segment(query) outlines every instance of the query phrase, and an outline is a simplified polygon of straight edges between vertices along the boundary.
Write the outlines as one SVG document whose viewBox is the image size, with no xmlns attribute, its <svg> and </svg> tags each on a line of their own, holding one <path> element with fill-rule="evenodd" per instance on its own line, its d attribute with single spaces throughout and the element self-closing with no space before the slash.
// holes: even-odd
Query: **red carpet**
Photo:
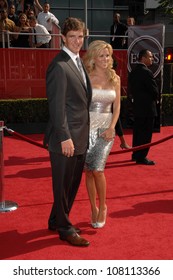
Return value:
<svg viewBox="0 0 173 280">
<path fill-rule="evenodd" d="M 56 234 L 52 233 L 47 230 L 47 221 L 52 201 L 50 165 L 47 151 L 17 138 L 10 136 L 4 138 L 4 173 L 5 200 L 15 201 L 19 206 L 17 210 L 5 213 L 0 213 L 0 259 L 13 260 L 17 260 L 21 259 L 26 260 L 60 260 L 75 260 L 80 259 L 87 260 L 119 260 L 141 260 L 145 259 L 152 260 L 173 260 L 173 240 L 172 238 L 173 226 L 173 150 L 172 139 L 150 148 L 149 158 L 155 160 L 157 164 L 154 166 L 147 166 L 137 165 L 131 161 L 131 153 L 117 154 L 109 156 L 106 172 L 107 182 L 107 196 L 108 216 L 106 226 L 102 229 L 92 229 L 89 224 L 90 218 L 90 208 L 86 190 L 84 175 L 71 215 L 71 221 L 82 229 L 82 236 L 89 240 L 91 244 L 88 248 L 78 248 L 70 246 L 66 242 L 60 241 Z M 162 127 L 160 133 L 154 133 L 153 138 L 153 142 L 173 134 L 173 127 Z M 29 135 L 27 136 L 42 144 L 42 135 Z M 126 131 L 126 139 L 130 145 L 132 137 L 131 131 Z M 112 151 L 119 150 L 119 140 L 117 137 Z"/>
</svg>

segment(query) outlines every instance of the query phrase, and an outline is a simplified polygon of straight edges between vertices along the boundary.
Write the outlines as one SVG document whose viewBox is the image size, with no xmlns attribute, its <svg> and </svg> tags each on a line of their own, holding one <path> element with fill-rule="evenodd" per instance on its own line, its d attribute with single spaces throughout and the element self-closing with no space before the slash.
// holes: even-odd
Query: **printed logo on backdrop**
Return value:
<svg viewBox="0 0 173 280">
<path fill-rule="evenodd" d="M 140 50 L 145 48 L 146 49 L 150 50 L 153 54 L 154 59 L 153 64 L 150 68 L 152 70 L 154 77 L 157 77 L 161 70 L 163 65 L 163 49 L 159 41 L 156 39 L 150 36 L 146 35 L 142 36 L 139 36 L 141 37 L 135 39 L 130 45 L 128 49 L 128 71 L 131 72 L 132 68 L 138 61 L 138 55 Z"/>
<path fill-rule="evenodd" d="M 159 25 L 143 26 L 135 26 L 129 27 L 129 31 L 128 32 L 129 36 L 128 41 L 128 71 L 131 72 L 132 68 L 135 66 L 138 61 L 138 57 L 140 50 L 144 49 L 148 49 L 149 50 L 153 53 L 154 59 L 153 65 L 149 68 L 152 70 L 154 77 L 156 77 L 162 72 L 164 56 L 163 55 L 164 30 L 164 26 L 160 24 Z"/>
</svg>

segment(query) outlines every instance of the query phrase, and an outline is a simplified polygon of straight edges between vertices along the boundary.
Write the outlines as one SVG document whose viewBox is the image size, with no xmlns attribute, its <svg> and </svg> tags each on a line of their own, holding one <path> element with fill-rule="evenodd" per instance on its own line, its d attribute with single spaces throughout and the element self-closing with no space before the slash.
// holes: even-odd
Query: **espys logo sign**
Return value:
<svg viewBox="0 0 173 280">
<path fill-rule="evenodd" d="M 133 67 L 138 61 L 138 55 L 140 50 L 143 49 L 147 49 L 151 51 L 153 53 L 154 59 L 153 66 L 152 64 L 151 69 L 153 72 L 154 77 L 158 77 L 157 76 L 160 72 L 163 66 L 163 49 L 159 41 L 155 38 L 151 36 L 147 35 L 137 37 L 135 40 L 133 40 L 128 49 L 128 63 L 127 68 L 128 66 L 128 70 L 130 73 Z"/>
</svg>

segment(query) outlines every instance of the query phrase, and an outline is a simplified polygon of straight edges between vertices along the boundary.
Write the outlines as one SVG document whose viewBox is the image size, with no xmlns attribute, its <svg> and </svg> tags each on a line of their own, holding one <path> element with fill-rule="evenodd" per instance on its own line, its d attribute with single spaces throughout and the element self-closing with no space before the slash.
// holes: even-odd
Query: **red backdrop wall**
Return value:
<svg viewBox="0 0 173 280">
<path fill-rule="evenodd" d="M 31 98 L 42 98 L 46 97 L 45 82 L 45 76 L 47 67 L 53 57 L 57 54 L 59 50 L 22 49 L 1 49 L 0 52 L 1 61 L 0 66 L 0 98 L 3 99 Z M 126 95 L 127 89 L 127 50 L 116 51 L 118 50 L 114 51 L 114 56 L 116 59 L 118 65 L 116 71 L 121 76 L 122 90 L 122 95 Z"/>
</svg>

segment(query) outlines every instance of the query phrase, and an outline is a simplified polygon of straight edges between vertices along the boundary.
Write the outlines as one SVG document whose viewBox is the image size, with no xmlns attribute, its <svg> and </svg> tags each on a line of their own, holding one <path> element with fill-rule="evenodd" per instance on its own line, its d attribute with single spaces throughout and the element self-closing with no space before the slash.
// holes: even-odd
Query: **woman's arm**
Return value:
<svg viewBox="0 0 173 280">
<path fill-rule="evenodd" d="M 39 4 L 39 0 L 34 0 L 34 3 L 37 8 L 39 11 L 43 11 L 43 9 L 40 3 Z"/>
<path fill-rule="evenodd" d="M 117 79 L 115 87 L 116 95 L 115 101 L 113 103 L 113 109 L 112 120 L 110 125 L 108 129 L 107 129 L 101 134 L 103 138 L 107 141 L 112 141 L 115 135 L 115 126 L 119 117 L 120 111 L 120 94 L 121 84 L 120 77 L 117 75 L 116 77 Z"/>
<path fill-rule="evenodd" d="M 121 88 L 121 80 L 119 76 L 117 74 L 117 81 L 115 86 L 116 96 L 115 100 L 113 104 L 113 110 L 112 121 L 110 125 L 110 128 L 115 129 L 115 126 L 119 117 L 120 111 L 120 104 Z"/>
</svg>

